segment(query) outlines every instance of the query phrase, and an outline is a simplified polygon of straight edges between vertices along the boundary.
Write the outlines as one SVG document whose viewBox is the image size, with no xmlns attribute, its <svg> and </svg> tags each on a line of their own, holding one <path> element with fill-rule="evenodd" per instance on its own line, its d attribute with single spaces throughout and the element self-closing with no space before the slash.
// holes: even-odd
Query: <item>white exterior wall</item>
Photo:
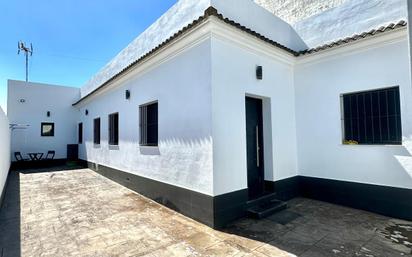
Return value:
<svg viewBox="0 0 412 257">
<path fill-rule="evenodd" d="M 138 59 L 169 38 L 184 27 L 191 23 L 195 20 L 204 15 L 204 11 L 211 6 L 215 7 L 225 17 L 233 20 L 277 42 L 297 51 L 306 49 L 306 45 L 291 26 L 262 7 L 249 0 L 180 0 L 155 22 L 134 40 L 84 85 L 81 89 L 82 97 L 86 95 L 108 80 L 113 76 L 122 70 L 134 61 Z"/>
<path fill-rule="evenodd" d="M 297 161 L 294 93 L 293 78 L 293 66 L 269 56 L 215 37 L 212 42 L 212 96 L 213 136 L 214 194 L 218 195 L 247 188 L 246 134 L 246 124 L 245 99 L 246 95 L 256 96 L 263 99 L 265 180 L 275 181 L 297 175 Z M 263 80 L 257 80 L 255 72 L 257 65 L 263 65 Z"/>
<path fill-rule="evenodd" d="M 0 106 L 0 140 L 1 144 L 0 151 L 0 192 L 2 192 L 6 184 L 6 182 L 10 166 L 10 136 L 9 123 L 8 119 L 3 111 Z"/>
<path fill-rule="evenodd" d="M 299 174 L 304 176 L 324 178 L 406 188 L 412 188 L 412 100 L 411 85 L 409 76 L 410 70 L 408 55 L 408 44 L 405 30 L 369 40 L 366 42 L 376 42 L 384 38 L 390 40 L 385 43 L 371 43 L 367 45 L 361 42 L 339 49 L 328 51 L 301 59 L 295 70 L 296 109 L 298 152 L 298 166 Z M 404 141 L 402 146 L 388 145 L 342 145 L 342 134 L 340 94 L 388 87 L 399 86 L 401 98 L 402 126 Z"/>
<path fill-rule="evenodd" d="M 210 195 L 213 194 L 212 185 L 213 179 L 211 121 L 211 92 L 210 81 L 211 77 L 210 50 L 210 39 L 205 39 L 200 43 L 179 53 L 171 59 L 163 62 L 143 73 L 139 73 L 135 70 L 113 84 L 113 89 L 91 99 L 80 105 L 80 121 L 83 122 L 84 142 L 80 148 L 80 158 L 96 163 L 159 181 Z M 139 106 L 153 101 L 158 101 L 158 117 L 159 147 L 139 147 Z M 119 112 L 119 147 L 108 146 L 108 115 L 115 112 Z M 96 147 L 93 142 L 93 119 L 101 117 L 101 144 Z M 125 89 L 132 91 L 130 100 L 125 99 Z M 84 115 L 86 108 L 89 112 L 88 116 Z"/>
<path fill-rule="evenodd" d="M 411 74 L 412 77 L 412 2 L 411 2 L 407 0 L 408 12 L 408 26 L 409 44 L 409 53 L 410 58 Z"/>
<path fill-rule="evenodd" d="M 300 21 L 293 25 L 298 34 L 310 48 L 318 47 L 327 43 L 338 40 L 375 29 L 403 20 L 407 20 L 407 13 L 406 0 L 347 0 L 342 4 L 334 8 L 329 9 L 323 12 Z"/>
<path fill-rule="evenodd" d="M 12 131 L 11 138 L 11 144 L 12 160 L 14 160 L 13 152 L 20 151 L 24 157 L 28 158 L 27 153 L 32 152 L 41 152 L 46 154 L 49 150 L 56 150 L 56 159 L 63 159 L 67 157 L 67 144 L 77 144 L 76 123 L 78 115 L 78 111 L 71 105 L 81 96 L 78 88 L 67 87 L 35 83 L 28 83 L 21 81 L 8 80 L 8 104 L 7 104 L 9 120 L 11 124 L 29 125 L 26 129 L 16 129 Z M 41 122 L 51 122 L 55 123 L 55 137 L 41 137 Z M 51 116 L 47 117 L 47 111 L 51 111 Z M 23 103 L 19 102 L 22 98 L 26 101 Z"/>
</svg>

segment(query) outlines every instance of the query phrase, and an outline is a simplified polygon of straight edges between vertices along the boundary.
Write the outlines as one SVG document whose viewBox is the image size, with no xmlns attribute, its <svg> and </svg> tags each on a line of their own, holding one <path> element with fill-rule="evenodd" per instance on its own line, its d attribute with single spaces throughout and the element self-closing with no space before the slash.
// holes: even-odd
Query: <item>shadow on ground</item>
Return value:
<svg viewBox="0 0 412 257">
<path fill-rule="evenodd" d="M 350 257 L 361 256 L 369 257 L 392 256 L 412 256 L 412 222 L 394 219 L 363 211 L 303 198 L 297 198 L 288 202 L 289 208 L 262 220 L 256 220 L 245 218 L 230 225 L 222 231 L 232 234 L 259 241 L 278 248 L 300 257 L 346 256 Z M 259 251 L 270 256 L 263 246 Z"/>
<path fill-rule="evenodd" d="M 0 212 L 0 257 L 57 256 L 82 256 L 97 257 L 120 256 L 228 256 L 269 257 L 273 256 L 326 257 L 374 257 L 411 256 L 412 240 L 412 223 L 382 216 L 363 211 L 303 198 L 297 198 L 288 202 L 288 209 L 261 220 L 241 219 L 221 231 L 214 230 L 143 197 L 88 169 L 75 169 L 76 167 L 61 166 L 53 168 L 23 170 L 10 172 L 4 200 Z"/>
<path fill-rule="evenodd" d="M 21 239 L 20 228 L 21 224 L 20 215 L 20 176 L 19 172 L 11 171 L 9 174 L 4 195 L 4 199 L 2 205 L 0 209 L 0 244 L 1 252 L 0 256 L 5 257 L 20 257 L 21 253 Z"/>
</svg>

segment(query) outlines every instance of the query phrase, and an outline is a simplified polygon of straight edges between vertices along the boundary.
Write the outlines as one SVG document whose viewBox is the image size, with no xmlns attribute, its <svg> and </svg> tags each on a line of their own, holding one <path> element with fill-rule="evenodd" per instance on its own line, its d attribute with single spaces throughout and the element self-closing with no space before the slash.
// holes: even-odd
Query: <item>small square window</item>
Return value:
<svg viewBox="0 0 412 257">
<path fill-rule="evenodd" d="M 54 137 L 54 123 L 41 123 L 41 136 L 44 137 Z"/>
</svg>

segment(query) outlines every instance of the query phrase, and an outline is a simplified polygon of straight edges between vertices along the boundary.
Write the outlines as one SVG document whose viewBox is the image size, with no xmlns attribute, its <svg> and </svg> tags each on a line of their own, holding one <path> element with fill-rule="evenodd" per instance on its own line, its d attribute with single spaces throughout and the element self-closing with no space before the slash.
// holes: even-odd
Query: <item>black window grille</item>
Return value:
<svg viewBox="0 0 412 257">
<path fill-rule="evenodd" d="M 346 94 L 342 95 L 343 115 L 343 119 L 344 141 L 348 142 L 353 141 L 358 144 L 402 144 L 402 138 L 400 100 L 399 87 L 393 87 L 384 89 Z"/>
<path fill-rule="evenodd" d="M 145 146 L 158 146 L 158 103 L 154 103 L 150 104 L 139 106 L 140 120 L 140 145 Z"/>
<path fill-rule="evenodd" d="M 119 117 L 118 113 L 114 113 L 109 115 L 109 145 L 118 145 L 119 141 Z"/>
<path fill-rule="evenodd" d="M 93 123 L 94 129 L 94 144 L 100 144 L 100 137 L 101 139 L 100 133 L 101 125 L 100 118 L 96 118 L 95 120 L 94 118 L 94 125 Z"/>
<path fill-rule="evenodd" d="M 54 123 L 43 122 L 42 124 L 41 122 L 41 136 L 44 137 L 54 137 Z"/>
<path fill-rule="evenodd" d="M 81 144 L 83 143 L 83 123 L 79 123 L 78 126 L 78 143 Z"/>
</svg>

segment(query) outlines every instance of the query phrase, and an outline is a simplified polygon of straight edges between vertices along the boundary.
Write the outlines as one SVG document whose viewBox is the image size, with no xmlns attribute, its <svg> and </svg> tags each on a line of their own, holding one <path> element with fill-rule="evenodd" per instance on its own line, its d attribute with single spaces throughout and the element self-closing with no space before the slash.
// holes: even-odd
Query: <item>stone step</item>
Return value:
<svg viewBox="0 0 412 257">
<path fill-rule="evenodd" d="M 257 198 L 258 199 L 251 200 L 247 202 L 247 206 L 248 208 L 256 206 L 262 204 L 268 203 L 273 200 L 276 200 L 276 193 L 268 193 L 270 194 L 266 194 L 261 197 Z"/>
<path fill-rule="evenodd" d="M 279 200 L 273 199 L 271 201 L 267 202 L 251 207 L 247 210 L 247 213 L 249 217 L 257 219 L 261 219 L 267 217 L 271 215 L 287 208 L 287 203 Z"/>
</svg>

